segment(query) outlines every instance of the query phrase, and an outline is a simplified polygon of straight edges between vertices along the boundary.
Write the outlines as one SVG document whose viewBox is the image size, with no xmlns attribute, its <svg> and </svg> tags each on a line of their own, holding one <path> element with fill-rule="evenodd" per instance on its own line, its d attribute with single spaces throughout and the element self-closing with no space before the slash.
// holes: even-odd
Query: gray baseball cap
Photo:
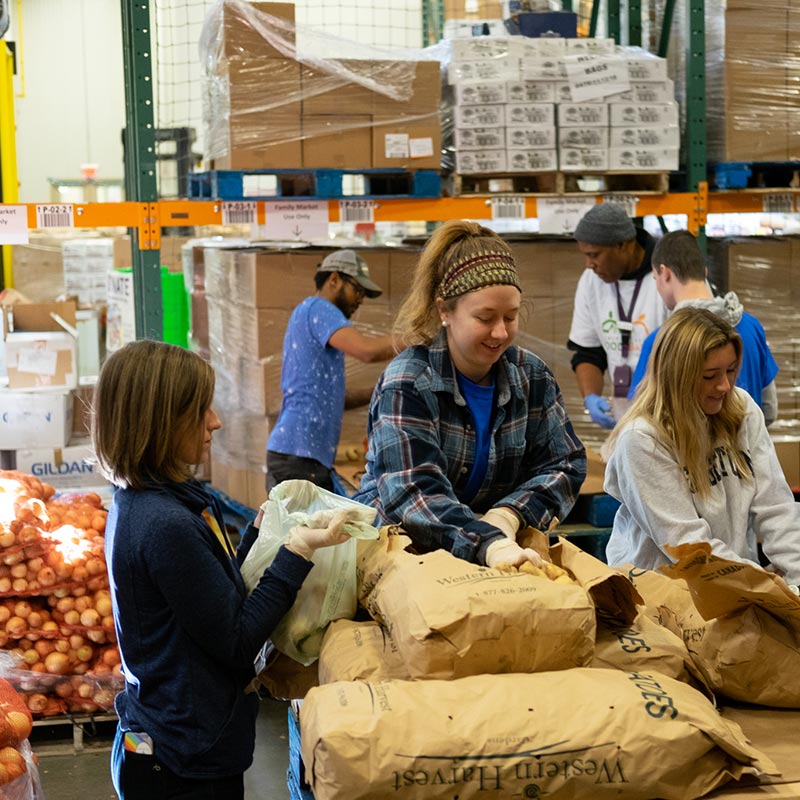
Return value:
<svg viewBox="0 0 800 800">
<path fill-rule="evenodd" d="M 320 263 L 317 272 L 338 272 L 352 277 L 364 290 L 367 297 L 376 298 L 382 294 L 382 289 L 370 279 L 368 266 L 365 260 L 352 249 L 341 249 L 331 253 Z"/>
</svg>

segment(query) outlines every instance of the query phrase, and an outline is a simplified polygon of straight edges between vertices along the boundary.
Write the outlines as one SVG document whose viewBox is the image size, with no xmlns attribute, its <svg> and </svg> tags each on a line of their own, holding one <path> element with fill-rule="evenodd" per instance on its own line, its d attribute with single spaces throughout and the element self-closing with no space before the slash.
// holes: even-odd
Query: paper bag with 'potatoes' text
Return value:
<svg viewBox="0 0 800 800">
<path fill-rule="evenodd" d="M 750 746 L 737 724 L 725 721 L 705 697 L 690 687 L 656 672 L 642 673 L 579 668 L 548 673 L 478 676 L 449 681 L 338 682 L 310 690 L 300 712 L 302 754 L 307 776 L 317 800 L 454 800 L 507 800 L 513 798 L 648 800 L 692 800 L 741 775 L 777 772 L 773 762 Z"/>
</svg>

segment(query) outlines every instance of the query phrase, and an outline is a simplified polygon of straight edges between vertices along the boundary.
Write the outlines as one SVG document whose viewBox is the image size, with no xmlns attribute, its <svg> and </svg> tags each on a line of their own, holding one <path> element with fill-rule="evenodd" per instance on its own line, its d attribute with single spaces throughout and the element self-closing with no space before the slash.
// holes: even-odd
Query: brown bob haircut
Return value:
<svg viewBox="0 0 800 800">
<path fill-rule="evenodd" d="M 212 367 L 197 355 L 177 346 L 149 340 L 140 340 L 129 344 L 110 355 L 103 364 L 94 395 L 91 431 L 93 444 L 100 472 L 118 487 L 139 489 L 152 482 L 188 480 L 192 475 L 192 467 L 177 460 L 176 443 L 187 432 L 199 429 L 213 400 L 215 379 Z"/>
</svg>

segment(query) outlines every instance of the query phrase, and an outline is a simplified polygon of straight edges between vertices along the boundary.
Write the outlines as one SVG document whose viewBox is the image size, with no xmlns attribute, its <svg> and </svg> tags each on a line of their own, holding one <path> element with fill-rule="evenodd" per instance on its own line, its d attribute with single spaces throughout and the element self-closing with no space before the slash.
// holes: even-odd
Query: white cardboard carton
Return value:
<svg viewBox="0 0 800 800">
<path fill-rule="evenodd" d="M 20 449 L 16 451 L 16 469 L 22 472 L 34 475 L 44 482 L 53 486 L 59 491 L 78 490 L 88 490 L 108 484 L 97 470 L 95 465 L 93 448 L 88 443 L 60 448 Z"/>
<path fill-rule="evenodd" d="M 73 396 L 69 393 L 37 393 L 0 391 L 0 450 L 16 450 L 24 448 L 55 448 L 64 447 L 69 441 L 72 431 Z"/>
</svg>

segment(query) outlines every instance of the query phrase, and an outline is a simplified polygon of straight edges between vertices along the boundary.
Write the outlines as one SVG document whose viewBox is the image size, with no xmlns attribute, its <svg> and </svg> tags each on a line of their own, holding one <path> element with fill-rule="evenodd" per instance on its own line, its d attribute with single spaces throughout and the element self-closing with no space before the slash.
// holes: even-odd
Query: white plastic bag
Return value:
<svg viewBox="0 0 800 800">
<path fill-rule="evenodd" d="M 292 607 L 270 637 L 277 650 L 308 666 L 318 658 L 323 635 L 328 624 L 335 619 L 352 619 L 357 609 L 356 578 L 356 539 L 378 539 L 378 530 L 372 526 L 376 513 L 374 509 L 323 489 L 306 480 L 290 480 L 281 483 L 271 490 L 269 499 L 262 507 L 264 514 L 258 535 L 241 568 L 247 588 L 252 591 L 287 539 L 292 528 L 297 526 L 322 527 L 334 512 L 346 510 L 348 519 L 343 528 L 352 537 L 342 544 L 316 550 L 313 559 L 314 567 L 304 582 Z"/>
</svg>

